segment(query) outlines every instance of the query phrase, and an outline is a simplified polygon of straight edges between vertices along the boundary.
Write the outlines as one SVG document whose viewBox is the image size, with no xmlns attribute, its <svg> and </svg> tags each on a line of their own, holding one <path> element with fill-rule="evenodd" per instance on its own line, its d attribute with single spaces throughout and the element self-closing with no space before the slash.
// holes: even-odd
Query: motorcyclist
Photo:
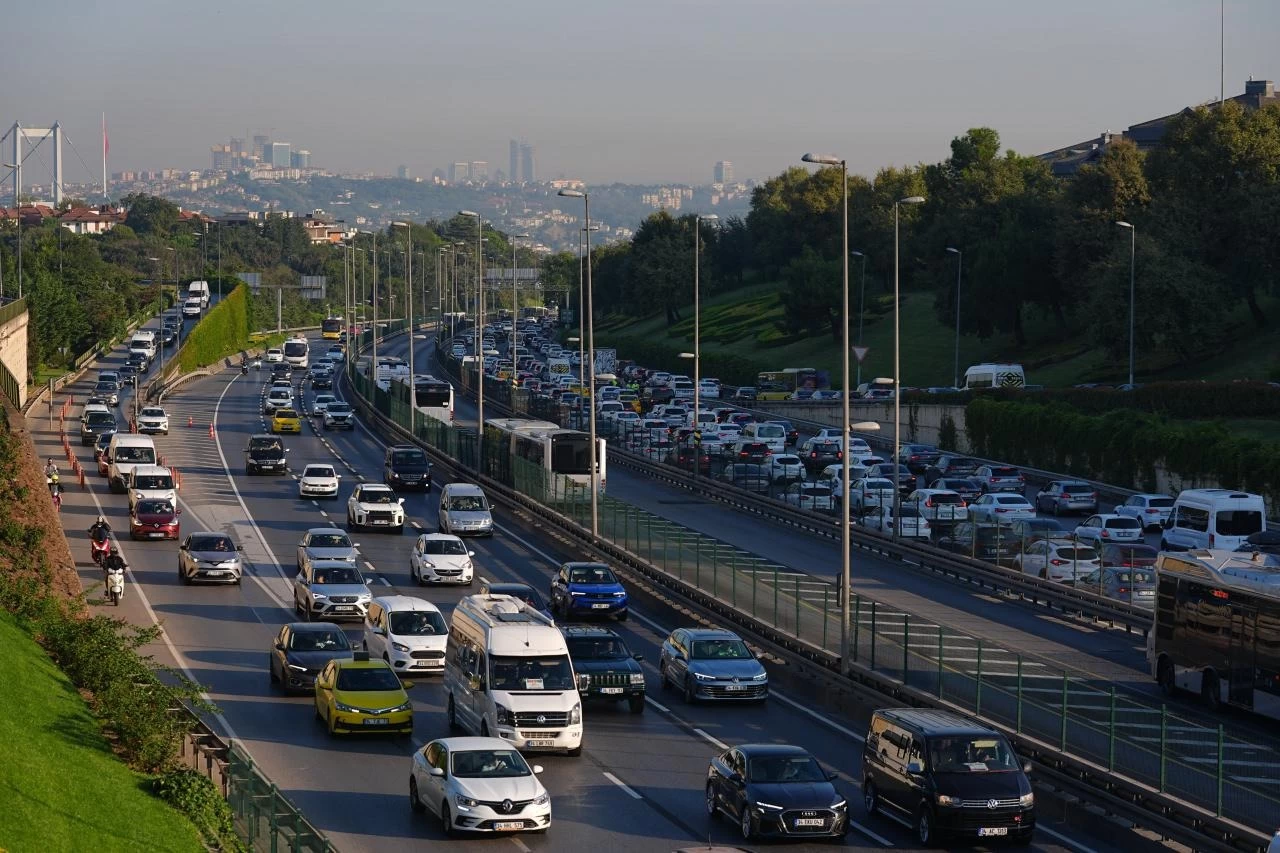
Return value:
<svg viewBox="0 0 1280 853">
<path fill-rule="evenodd" d="M 101 543 L 110 537 L 112 530 L 110 525 L 107 521 L 104 516 L 100 515 L 92 526 L 87 530 L 90 536 L 96 543 Z"/>
<path fill-rule="evenodd" d="M 58 491 L 59 479 L 59 474 L 57 466 L 53 458 L 49 458 L 48 462 L 44 470 L 51 495 L 56 495 Z"/>
<path fill-rule="evenodd" d="M 127 568 L 127 564 L 119 552 L 119 548 L 115 545 L 112 545 L 109 554 L 103 562 L 104 578 L 108 578 L 111 572 L 117 570 L 122 572 Z"/>
</svg>

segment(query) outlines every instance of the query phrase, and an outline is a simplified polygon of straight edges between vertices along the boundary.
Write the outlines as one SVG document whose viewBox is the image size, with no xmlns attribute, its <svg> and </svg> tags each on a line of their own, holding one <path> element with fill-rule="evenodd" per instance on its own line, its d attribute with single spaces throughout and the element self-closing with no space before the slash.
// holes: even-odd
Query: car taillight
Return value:
<svg viewBox="0 0 1280 853">
<path fill-rule="evenodd" d="M 1110 535 L 1108 530 L 1104 528 L 1105 529 L 1102 529 L 1100 534 L 1102 538 L 1109 538 L 1109 534 Z"/>
<path fill-rule="evenodd" d="M 817 453 L 816 451 L 812 451 L 811 454 L 811 458 L 816 458 L 818 454 Z"/>
<path fill-rule="evenodd" d="M 1050 563 L 1055 566 L 1060 566 L 1065 565 L 1067 561 L 1058 558 L 1050 559 Z"/>
<path fill-rule="evenodd" d="M 1158 514 L 1159 510 L 1153 508 L 1149 508 L 1145 510 L 1146 515 L 1147 514 Z"/>
<path fill-rule="evenodd" d="M 927 498 L 924 505 L 926 507 L 932 507 L 933 503 L 931 498 Z"/>
<path fill-rule="evenodd" d="M 1002 508 L 996 508 L 995 511 L 997 513 L 1005 513 L 1009 511 L 1008 509 Z"/>
<path fill-rule="evenodd" d="M 1130 588 L 1124 587 L 1119 587 L 1118 589 L 1118 593 L 1124 594 L 1130 592 Z"/>
</svg>

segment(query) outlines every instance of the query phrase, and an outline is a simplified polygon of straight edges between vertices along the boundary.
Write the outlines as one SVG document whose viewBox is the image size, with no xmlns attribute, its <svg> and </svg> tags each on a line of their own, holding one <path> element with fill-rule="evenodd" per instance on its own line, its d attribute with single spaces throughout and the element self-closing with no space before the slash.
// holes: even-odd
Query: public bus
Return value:
<svg viewBox="0 0 1280 853">
<path fill-rule="evenodd" d="M 453 423 L 454 415 L 454 391 L 449 382 L 428 375 L 415 377 L 415 406 L 419 412 L 447 424 Z"/>
<path fill-rule="evenodd" d="M 819 371 L 813 368 L 786 368 L 780 371 L 769 371 L 759 373 L 756 380 L 757 399 L 762 401 L 769 400 L 788 400 L 794 391 L 805 388 L 817 390 L 825 386 Z"/>
<path fill-rule="evenodd" d="M 309 358 L 309 344 L 306 338 L 302 336 L 295 336 L 285 341 L 283 345 L 283 352 L 284 360 L 294 367 L 306 368 Z"/>
<path fill-rule="evenodd" d="M 344 321 L 343 317 L 328 317 L 322 321 L 321 328 L 322 334 L 322 338 L 326 340 L 341 340 Z"/>
<path fill-rule="evenodd" d="M 1280 720 L 1280 556 L 1217 550 L 1162 552 L 1156 561 L 1156 590 L 1153 628 L 1148 632 L 1147 655 L 1153 676 L 1168 695 L 1183 690 L 1199 696 L 1212 710 L 1227 705 Z"/>
<path fill-rule="evenodd" d="M 591 487 L 590 436 L 585 432 L 562 428 L 553 422 L 514 418 L 497 418 L 485 420 L 486 469 L 490 475 L 527 493 L 531 487 L 529 462 L 540 471 L 545 490 L 541 498 L 548 500 L 561 500 L 586 494 Z M 604 439 L 597 437 L 596 457 L 598 476 L 598 492 L 603 495 L 606 485 L 607 447 Z M 524 460 L 525 465 L 518 464 L 515 460 Z"/>
</svg>

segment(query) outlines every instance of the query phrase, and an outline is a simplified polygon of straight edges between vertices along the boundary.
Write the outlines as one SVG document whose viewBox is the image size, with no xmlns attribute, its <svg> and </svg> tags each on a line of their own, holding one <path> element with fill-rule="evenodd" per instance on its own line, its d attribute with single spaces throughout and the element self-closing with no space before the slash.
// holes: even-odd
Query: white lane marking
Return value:
<svg viewBox="0 0 1280 853">
<path fill-rule="evenodd" d="M 891 848 L 895 846 L 891 841 L 858 822 L 850 820 L 849 826 L 867 836 L 885 847 Z"/>
<path fill-rule="evenodd" d="M 512 836 L 511 840 L 514 845 L 524 853 L 530 853 L 530 848 L 520 839 Z"/>
<path fill-rule="evenodd" d="M 379 579 L 381 584 L 389 587 L 392 586 L 391 582 L 384 577 Z"/>
<path fill-rule="evenodd" d="M 411 520 L 411 526 L 418 530 L 422 530 L 423 528 L 419 522 L 415 520 Z"/>
<path fill-rule="evenodd" d="M 859 743 L 866 741 L 864 736 L 821 715 L 796 701 L 771 690 L 770 698 L 780 701 L 800 712 L 852 739 Z"/>
<path fill-rule="evenodd" d="M 365 560 L 364 565 L 368 571 L 373 572 L 377 571 L 376 567 L 370 562 L 366 561 Z"/>
<path fill-rule="evenodd" d="M 320 513 L 323 518 L 328 519 L 330 518 L 329 513 L 328 515 L 327 511 L 321 510 Z"/>
<path fill-rule="evenodd" d="M 1038 822 L 1036 829 L 1049 835 L 1062 843 L 1071 847 L 1083 853 L 1098 853 L 1094 849 L 1080 843 L 1063 834 L 1056 831 Z"/>
<path fill-rule="evenodd" d="M 646 701 L 662 712 L 666 713 L 670 713 L 670 709 L 662 704 L 658 702 L 646 694 Z"/>
<path fill-rule="evenodd" d="M 692 731 L 713 745 L 722 750 L 726 750 L 729 749 L 728 745 L 719 740 L 702 729 L 694 727 Z"/>
<path fill-rule="evenodd" d="M 606 771 L 602 774 L 613 783 L 633 798 L 638 800 L 643 799 L 642 795 L 623 782 L 611 772 Z"/>
<path fill-rule="evenodd" d="M 319 508 L 319 502 L 315 500 L 310 501 L 312 502 L 313 506 Z"/>
</svg>

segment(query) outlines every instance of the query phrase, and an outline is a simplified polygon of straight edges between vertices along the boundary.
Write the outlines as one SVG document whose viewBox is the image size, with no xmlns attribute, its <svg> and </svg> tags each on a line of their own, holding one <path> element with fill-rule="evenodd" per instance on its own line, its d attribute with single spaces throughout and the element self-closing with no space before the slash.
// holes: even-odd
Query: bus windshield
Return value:
<svg viewBox="0 0 1280 853">
<path fill-rule="evenodd" d="M 306 341 L 291 340 L 285 342 L 283 348 L 284 356 L 292 358 L 305 357 L 308 352 L 308 346 Z"/>
</svg>

